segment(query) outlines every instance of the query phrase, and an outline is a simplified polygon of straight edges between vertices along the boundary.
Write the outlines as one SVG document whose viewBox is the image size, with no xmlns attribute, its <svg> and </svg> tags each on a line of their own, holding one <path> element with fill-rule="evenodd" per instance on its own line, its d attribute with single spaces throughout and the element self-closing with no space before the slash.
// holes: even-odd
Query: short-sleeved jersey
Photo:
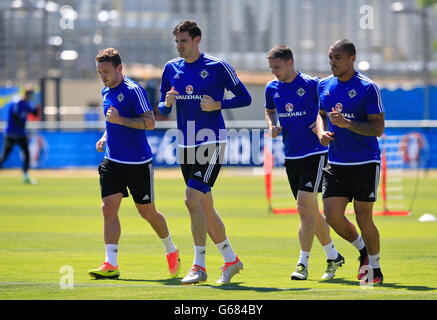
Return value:
<svg viewBox="0 0 437 320">
<path fill-rule="evenodd" d="M 152 159 L 153 157 L 146 135 L 146 130 L 130 128 L 122 125 L 106 122 L 107 143 L 105 153 L 105 158 L 119 163 L 136 164 L 146 163 Z M 115 88 L 104 87 L 102 91 L 103 101 L 103 109 L 105 115 L 111 105 L 118 110 L 120 116 L 130 118 L 135 118 L 144 113 L 152 110 L 147 98 L 146 92 L 139 84 L 125 76 L 124 75 L 123 81 Z"/>
<path fill-rule="evenodd" d="M 318 87 L 319 99 L 319 107 L 327 113 L 331 112 L 333 108 L 341 113 L 347 119 L 358 122 L 368 122 L 367 114 L 375 114 L 384 113 L 384 109 L 379 88 L 372 80 L 357 71 L 350 80 L 343 82 L 339 81 L 337 77 L 331 76 L 321 80 Z M 366 136 L 359 134 L 345 128 L 341 128 L 331 124 L 328 116 L 329 131 L 333 132 L 335 140 L 330 142 L 329 147 L 328 162 L 340 165 L 354 165 L 375 162 L 380 163 L 380 151 L 378 142 L 376 137 Z"/>
<path fill-rule="evenodd" d="M 21 137 L 26 135 L 26 127 L 27 117 L 28 113 L 35 112 L 35 107 L 33 103 L 29 101 L 21 100 L 17 101 L 11 101 L 9 104 L 8 116 L 7 123 L 5 131 L 8 136 L 13 137 Z"/>
<path fill-rule="evenodd" d="M 198 60 L 192 63 L 188 63 L 182 58 L 177 58 L 169 61 L 165 66 L 162 77 L 160 90 L 162 94 L 161 104 L 166 94 L 173 86 L 179 94 L 176 98 L 177 126 L 181 135 L 179 138 L 179 145 L 184 146 L 195 146 L 207 143 L 226 142 L 226 134 L 225 125 L 221 110 L 206 112 L 201 110 L 200 102 L 204 95 L 208 95 L 216 101 L 223 101 L 225 89 L 232 91 L 240 82 L 232 66 L 224 60 L 207 55 L 202 53 Z"/>
<path fill-rule="evenodd" d="M 316 134 L 310 129 L 310 125 L 316 121 L 318 112 L 318 102 L 317 87 L 319 82 L 318 78 L 308 76 L 299 72 L 295 79 L 290 83 L 274 80 L 268 83 L 265 89 L 265 107 L 272 110 L 276 109 L 282 130 L 285 159 L 296 159 L 303 158 L 308 156 L 327 152 L 327 148 L 320 144 L 319 140 Z"/>
</svg>

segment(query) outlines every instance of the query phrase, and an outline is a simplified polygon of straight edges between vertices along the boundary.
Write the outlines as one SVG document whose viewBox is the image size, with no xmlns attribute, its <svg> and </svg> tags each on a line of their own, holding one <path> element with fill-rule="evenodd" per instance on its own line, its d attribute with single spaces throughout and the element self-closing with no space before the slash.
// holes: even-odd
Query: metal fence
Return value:
<svg viewBox="0 0 437 320">
<path fill-rule="evenodd" d="M 0 5 L 0 81 L 4 83 L 58 76 L 66 78 L 92 78 L 95 74 L 94 59 L 99 49 L 110 46 L 119 49 L 126 64 L 136 63 L 160 66 L 176 55 L 173 43 L 172 29 L 180 20 L 191 19 L 197 20 L 203 32 L 201 49 L 228 60 L 238 69 L 251 70 L 267 70 L 264 53 L 277 43 L 285 43 L 294 50 L 297 65 L 308 72 L 323 72 L 328 70 L 327 53 L 330 44 L 340 38 L 348 38 L 356 43 L 358 51 L 358 67 L 378 76 L 420 76 L 428 69 L 437 71 L 436 54 L 432 49 L 432 42 L 436 39 L 437 21 L 435 6 L 419 9 L 417 0 L 404 0 L 397 2 L 390 0 L 162 0 L 93 0 L 3 0 Z"/>
</svg>

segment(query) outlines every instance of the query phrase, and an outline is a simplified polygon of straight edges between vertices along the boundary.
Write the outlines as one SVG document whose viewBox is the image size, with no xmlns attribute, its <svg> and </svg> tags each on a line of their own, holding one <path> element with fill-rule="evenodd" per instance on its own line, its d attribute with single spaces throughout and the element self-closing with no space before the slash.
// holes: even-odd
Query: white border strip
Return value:
<svg viewBox="0 0 437 320">
<path fill-rule="evenodd" d="M 27 122 L 27 129 L 34 130 L 39 130 L 43 129 L 50 130 L 72 130 L 95 129 L 105 129 L 105 121 L 46 121 L 44 122 Z M 385 120 L 385 128 L 437 128 L 437 120 Z M 262 129 L 267 128 L 265 120 L 231 120 L 226 122 L 226 128 L 246 128 L 251 129 L 258 128 Z M 176 121 L 156 121 L 156 129 L 174 129 L 178 127 Z M 6 125 L 6 121 L 0 121 L 0 130 L 4 129 Z"/>
</svg>

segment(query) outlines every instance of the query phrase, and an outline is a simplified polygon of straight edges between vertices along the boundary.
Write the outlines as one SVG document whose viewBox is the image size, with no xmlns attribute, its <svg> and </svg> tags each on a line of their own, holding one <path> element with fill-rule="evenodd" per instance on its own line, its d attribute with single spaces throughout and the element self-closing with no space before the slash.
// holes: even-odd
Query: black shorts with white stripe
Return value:
<svg viewBox="0 0 437 320">
<path fill-rule="evenodd" d="M 146 204 L 154 202 L 154 171 L 152 161 L 142 164 L 127 164 L 115 162 L 105 158 L 98 167 L 98 171 L 100 176 L 100 180 L 101 198 L 118 193 L 122 193 L 124 197 L 128 197 L 128 188 L 136 204 Z"/>
<path fill-rule="evenodd" d="M 218 176 L 222 163 L 224 163 L 224 154 L 226 147 L 226 143 L 213 143 L 211 144 L 204 144 L 193 147 L 180 147 L 178 154 L 179 162 L 181 166 L 181 170 L 186 184 L 188 185 L 188 180 L 193 179 L 209 185 L 212 188 Z"/>
<path fill-rule="evenodd" d="M 375 202 L 377 199 L 377 192 L 380 174 L 380 164 L 373 162 L 359 165 L 337 165 L 328 163 L 324 170 L 323 191 L 323 198 L 334 197 L 343 197 L 348 198 L 350 203 L 354 199 L 358 201 L 367 202 Z"/>
<path fill-rule="evenodd" d="M 322 192 L 322 185 L 323 169 L 327 161 L 327 153 L 320 154 L 312 155 L 304 158 L 294 159 L 286 159 L 284 164 L 291 189 L 296 200 L 297 198 L 298 190 L 309 192 Z"/>
</svg>

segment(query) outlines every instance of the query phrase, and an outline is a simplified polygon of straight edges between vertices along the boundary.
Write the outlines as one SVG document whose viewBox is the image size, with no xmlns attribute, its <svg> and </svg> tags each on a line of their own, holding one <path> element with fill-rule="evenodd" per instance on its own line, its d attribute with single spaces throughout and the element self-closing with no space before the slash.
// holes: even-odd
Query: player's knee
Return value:
<svg viewBox="0 0 437 320">
<path fill-rule="evenodd" d="M 303 201 L 297 201 L 297 209 L 300 215 L 306 215 L 313 214 L 310 211 L 310 207 L 311 207 L 307 202 Z"/>
<path fill-rule="evenodd" d="M 337 220 L 335 217 L 335 216 L 332 212 L 326 211 L 325 212 L 325 220 L 327 224 L 328 222 L 328 225 L 333 226 L 336 224 Z"/>
<path fill-rule="evenodd" d="M 305 197 L 307 198 L 299 197 L 298 196 L 297 205 L 297 209 L 300 215 L 309 216 L 313 217 L 316 213 L 317 213 L 318 209 L 316 202 L 311 198 Z"/>
<path fill-rule="evenodd" d="M 203 199 L 202 194 L 195 190 L 188 188 L 186 192 L 185 200 L 185 204 L 186 206 L 189 210 L 191 212 L 200 211 L 198 210 L 203 209 Z"/>
<path fill-rule="evenodd" d="M 366 229 L 369 227 L 373 227 L 374 225 L 374 224 L 371 213 L 368 213 L 356 212 L 356 220 L 358 225 L 361 230 Z"/>
<path fill-rule="evenodd" d="M 299 211 L 299 207 L 298 209 L 299 214 L 301 222 L 301 223 L 306 225 L 307 226 L 314 226 L 315 224 L 315 219 L 313 214 L 308 212 L 303 211 Z"/>
<path fill-rule="evenodd" d="M 202 200 L 198 197 L 195 197 L 189 194 L 186 194 L 185 200 L 185 204 L 189 211 L 195 211 L 200 208 L 203 208 Z"/>
<path fill-rule="evenodd" d="M 110 202 L 103 202 L 101 206 L 102 211 L 104 218 L 108 219 L 115 218 L 117 215 L 117 206 L 114 204 Z"/>
<path fill-rule="evenodd" d="M 141 217 L 148 221 L 152 221 L 157 215 L 159 215 L 161 214 L 157 211 L 155 206 L 153 202 L 152 203 L 146 204 L 136 204 L 138 211 Z"/>
</svg>

